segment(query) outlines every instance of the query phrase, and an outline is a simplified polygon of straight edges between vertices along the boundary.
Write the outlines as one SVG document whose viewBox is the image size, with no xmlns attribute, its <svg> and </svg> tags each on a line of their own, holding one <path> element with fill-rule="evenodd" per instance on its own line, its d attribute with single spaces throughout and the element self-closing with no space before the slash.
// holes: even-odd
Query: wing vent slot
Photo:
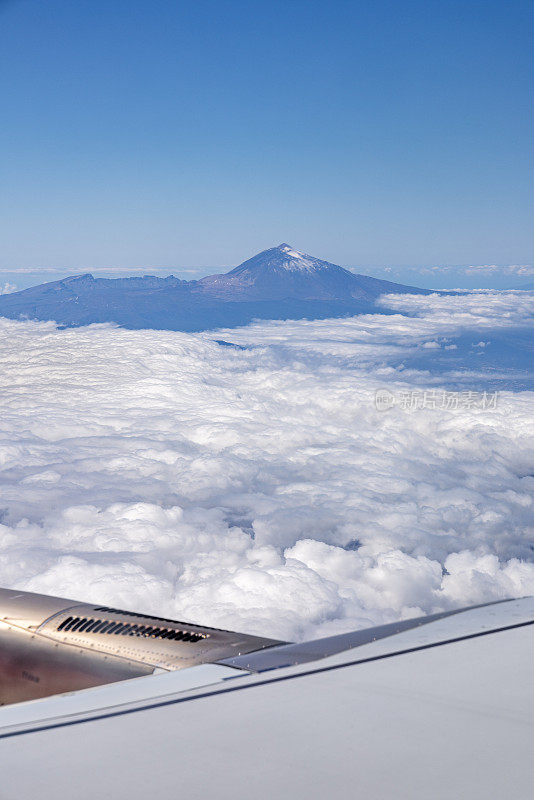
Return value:
<svg viewBox="0 0 534 800">
<path fill-rule="evenodd" d="M 91 619 L 91 618 L 69 616 L 56 627 L 57 632 L 65 632 L 69 631 L 90 634 L 101 634 L 131 636 L 141 638 L 164 639 L 194 643 L 209 637 L 209 634 L 191 631 L 158 627 L 114 620 Z"/>
<path fill-rule="evenodd" d="M 159 622 L 166 622 L 175 623 L 178 621 L 170 619 L 158 617 L 145 614 L 126 611 L 119 609 L 108 607 L 102 606 L 100 607 L 95 607 L 94 610 L 96 612 L 100 612 L 116 614 L 123 616 L 132 616 L 137 618 L 148 619 L 153 620 Z"/>
</svg>

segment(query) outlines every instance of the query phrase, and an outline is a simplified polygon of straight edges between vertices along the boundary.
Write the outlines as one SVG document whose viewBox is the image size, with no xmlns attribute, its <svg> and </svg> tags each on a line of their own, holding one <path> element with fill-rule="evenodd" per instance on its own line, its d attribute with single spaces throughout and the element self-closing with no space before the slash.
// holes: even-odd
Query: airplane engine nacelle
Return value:
<svg viewBox="0 0 534 800">
<path fill-rule="evenodd" d="M 0 589 L 0 704 L 13 703 L 147 675 L 157 670 L 173 670 L 241 655 L 281 643 L 273 640 L 180 622 L 173 620 L 59 598 L 13 590 Z"/>
</svg>

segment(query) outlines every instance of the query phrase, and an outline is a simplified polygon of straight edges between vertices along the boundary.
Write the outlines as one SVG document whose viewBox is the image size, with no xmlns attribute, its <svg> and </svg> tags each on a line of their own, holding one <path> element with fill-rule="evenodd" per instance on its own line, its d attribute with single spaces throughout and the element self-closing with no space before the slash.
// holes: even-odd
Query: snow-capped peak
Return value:
<svg viewBox="0 0 534 800">
<path fill-rule="evenodd" d="M 301 258 L 306 255 L 292 248 L 290 245 L 284 243 L 279 245 L 277 249 L 286 254 L 292 257 L 297 258 Z"/>
<path fill-rule="evenodd" d="M 289 271 L 314 271 L 320 268 L 321 262 L 313 257 L 294 249 L 286 243 L 282 243 L 276 248 L 285 258 L 276 265 Z"/>
</svg>

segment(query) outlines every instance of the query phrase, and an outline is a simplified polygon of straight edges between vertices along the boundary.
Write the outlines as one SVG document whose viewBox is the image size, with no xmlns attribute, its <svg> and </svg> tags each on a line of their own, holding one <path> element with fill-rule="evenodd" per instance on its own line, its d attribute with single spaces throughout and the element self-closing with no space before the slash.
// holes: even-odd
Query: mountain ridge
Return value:
<svg viewBox="0 0 534 800">
<path fill-rule="evenodd" d="M 198 280 L 182 280 L 172 275 L 162 278 L 151 275 L 115 278 L 95 278 L 91 273 L 69 276 L 59 280 L 0 296 L 0 316 L 16 319 L 52 320 L 62 326 L 77 326 L 100 322 L 113 322 L 128 328 L 149 328 L 190 331 L 247 324 L 254 319 L 288 319 L 338 317 L 379 310 L 374 305 L 377 298 L 384 293 L 407 293 L 430 294 L 430 291 L 353 273 L 344 268 L 301 252 L 284 243 L 257 254 L 226 273 L 210 275 Z"/>
</svg>

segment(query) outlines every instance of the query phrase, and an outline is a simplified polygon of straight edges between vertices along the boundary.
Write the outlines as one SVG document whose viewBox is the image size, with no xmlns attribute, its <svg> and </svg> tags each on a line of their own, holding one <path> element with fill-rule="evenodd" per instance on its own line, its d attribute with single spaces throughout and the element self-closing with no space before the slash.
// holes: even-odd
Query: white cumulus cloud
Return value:
<svg viewBox="0 0 534 800">
<path fill-rule="evenodd" d="M 497 407 L 483 412 L 476 408 L 377 411 L 374 402 L 376 389 L 387 385 L 391 392 L 410 387 L 411 373 L 388 366 L 388 355 L 435 342 L 441 351 L 458 331 L 473 331 L 472 342 L 488 339 L 490 332 L 530 323 L 534 299 L 509 292 L 384 299 L 395 313 L 338 320 L 260 323 L 237 330 L 202 334 L 123 330 L 107 325 L 59 331 L 53 324 L 0 320 L 3 412 L 0 423 L 0 585 L 73 597 L 207 624 L 290 639 L 312 637 L 484 600 L 534 593 L 534 474 L 534 395 L 529 392 L 502 392 Z M 241 345 L 233 348 L 216 343 L 217 338 Z"/>
</svg>

